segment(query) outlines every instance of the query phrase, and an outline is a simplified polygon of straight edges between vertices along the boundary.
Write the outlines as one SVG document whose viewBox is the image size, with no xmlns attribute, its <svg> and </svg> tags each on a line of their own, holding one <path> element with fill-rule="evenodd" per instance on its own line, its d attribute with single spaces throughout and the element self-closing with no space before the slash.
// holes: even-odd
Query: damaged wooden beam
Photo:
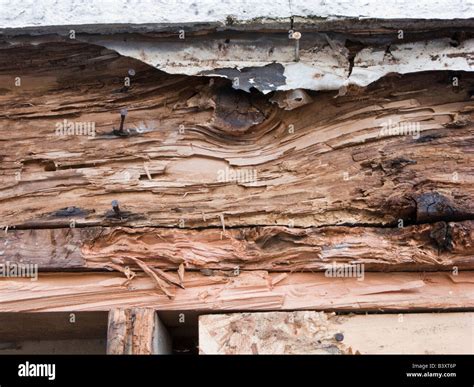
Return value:
<svg viewBox="0 0 474 387">
<path fill-rule="evenodd" d="M 163 325 L 154 309 L 141 308 L 119 309 L 113 309 L 109 312 L 107 348 L 107 353 L 114 355 L 130 355 L 134 354 L 138 355 L 167 354 L 171 353 L 171 338 Z"/>
<path fill-rule="evenodd" d="M 171 290 L 173 295 L 172 299 L 164 295 L 149 276 L 141 274 L 130 280 L 122 274 L 110 273 L 40 273 L 38 281 L 32 281 L 28 278 L 9 278 L 0 280 L 0 312 L 102 311 L 117 308 L 143 307 L 159 310 L 197 311 L 248 310 L 301 310 L 308 309 L 330 311 L 352 311 L 356 312 L 373 311 L 440 311 L 469 310 L 474 308 L 474 272 L 469 271 L 453 274 L 440 272 L 426 273 L 375 273 L 353 272 L 349 278 L 347 272 L 328 276 L 324 273 L 269 273 L 265 271 L 242 271 L 236 276 L 211 271 L 203 273 L 186 272 L 182 288 L 176 287 Z"/>
<path fill-rule="evenodd" d="M 48 338 L 65 338 L 69 327 L 63 316 L 93 311 L 71 338 L 102 333 L 93 350 L 105 351 L 105 328 L 108 354 L 155 354 L 171 352 L 171 339 L 157 312 L 175 336 L 173 351 L 196 350 L 196 324 L 199 317 L 201 353 L 473 353 L 474 279 L 474 13 L 464 2 L 447 8 L 445 0 L 412 2 L 402 7 L 388 7 L 380 2 L 360 1 L 353 8 L 341 3 L 312 5 L 302 0 L 281 1 L 265 0 L 249 9 L 247 2 L 198 3 L 171 13 L 169 1 L 154 0 L 146 13 L 142 1 L 117 0 L 107 10 L 107 25 L 101 12 L 85 12 L 82 2 L 58 1 L 53 13 L 39 4 L 35 12 L 27 12 L 11 0 L 0 17 L 0 314 L 4 313 L 4 337 L 15 339 L 15 323 L 34 325 L 34 319 L 22 316 L 56 312 L 58 324 Z M 23 330 L 23 344 L 43 330 L 39 325 Z M 0 350 L 15 353 L 20 347 L 13 342 L 0 343 Z M 65 344 L 47 340 L 45 348 L 63 348 Z M 54 315 L 36 320 L 53 327 Z M 88 10 L 105 11 L 100 2 Z"/>
<path fill-rule="evenodd" d="M 7 45 L 1 49 L 0 72 L 3 88 L 0 94 L 0 127 L 9 129 L 0 131 L 0 218 L 2 227 L 45 228 L 77 226 L 149 226 L 195 228 L 217 227 L 284 226 L 306 227 L 340 225 L 371 225 L 375 226 L 472 220 L 474 212 L 473 147 L 473 104 L 474 76 L 468 72 L 441 71 L 387 76 L 364 89 L 349 87 L 345 91 L 308 92 L 308 103 L 290 111 L 270 102 L 279 96 L 235 90 L 227 80 L 166 74 L 135 60 L 87 43 L 48 42 L 35 45 Z M 123 108 L 128 110 L 122 135 L 117 135 Z M 120 215 L 113 210 L 113 201 L 119 203 Z M 130 79 L 130 86 L 123 85 L 126 77 Z M 82 68 L 80 80 L 76 68 Z M 14 85 L 19 76 L 21 86 Z"/>
<path fill-rule="evenodd" d="M 306 229 L 282 227 L 253 227 L 223 230 L 214 228 L 200 230 L 182 229 L 107 227 L 17 230 L 0 231 L 0 263 L 17 263 L 38 265 L 41 271 L 80 269 L 86 270 L 113 269 L 114 264 L 139 269 L 134 259 L 138 258 L 150 267 L 175 271 L 183 264 L 185 270 L 260 270 L 279 271 L 324 270 L 333 263 L 364 265 L 365 270 L 432 270 L 472 270 L 474 266 L 474 221 L 443 222 L 391 228 L 338 226 Z"/>
<path fill-rule="evenodd" d="M 419 354 L 474 354 L 474 313 L 430 313 L 351 315 L 338 315 L 331 313 L 308 311 L 291 312 L 241 313 L 230 314 L 204 315 L 199 316 L 199 348 L 201 354 Z"/>
</svg>

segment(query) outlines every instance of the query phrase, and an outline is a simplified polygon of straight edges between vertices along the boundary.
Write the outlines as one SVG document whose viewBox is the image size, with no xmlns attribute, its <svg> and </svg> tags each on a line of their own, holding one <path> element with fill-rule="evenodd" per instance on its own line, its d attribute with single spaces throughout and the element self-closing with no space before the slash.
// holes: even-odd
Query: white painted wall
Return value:
<svg viewBox="0 0 474 387">
<path fill-rule="evenodd" d="M 301 0 L 191 0 L 185 1 L 165 0 L 22 0 L 0 0 L 0 28 L 34 26 L 121 23 L 182 23 L 205 22 L 224 22 L 229 15 L 243 22 L 257 17 L 284 18 L 292 15 L 301 16 L 381 18 L 464 19 L 474 17 L 474 0 Z"/>
</svg>

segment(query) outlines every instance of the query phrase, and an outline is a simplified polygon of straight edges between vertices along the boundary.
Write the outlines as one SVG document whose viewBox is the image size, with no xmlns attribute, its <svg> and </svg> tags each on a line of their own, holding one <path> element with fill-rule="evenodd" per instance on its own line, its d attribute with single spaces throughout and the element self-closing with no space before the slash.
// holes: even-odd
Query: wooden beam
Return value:
<svg viewBox="0 0 474 387">
<path fill-rule="evenodd" d="M 107 354 L 158 354 L 171 353 L 170 340 L 167 336 L 166 328 L 160 322 L 155 310 L 147 308 L 141 308 L 123 309 L 112 309 L 109 313 L 109 318 L 107 338 Z"/>
<path fill-rule="evenodd" d="M 107 339 L 107 354 L 127 354 L 129 347 L 128 339 L 130 338 L 131 322 L 131 311 L 126 309 L 114 309 L 109 312 Z"/>
<path fill-rule="evenodd" d="M 0 126 L 9 130 L 0 131 L 1 154 L 0 173 L 0 226 L 35 228 L 75 225 L 193 227 L 232 227 L 273 225 L 303 227 L 341 225 L 397 225 L 400 219 L 407 223 L 474 219 L 474 180 L 472 174 L 473 107 L 469 92 L 474 86 L 474 74 L 465 73 L 459 86 L 454 88 L 448 72 L 429 72 L 385 77 L 366 89 L 350 88 L 341 96 L 337 91 L 318 93 L 311 103 L 288 112 L 271 103 L 269 95 L 234 90 L 227 80 L 215 78 L 211 87 L 208 78 L 166 74 L 133 59 L 121 57 L 98 46 L 84 43 L 48 42 L 39 46 L 5 45 L 0 63 L 0 78 L 5 89 L 0 96 Z M 390 123 L 398 129 L 410 122 L 420 130 L 407 135 L 381 132 Z M 83 135 L 58 134 L 56 129 L 77 123 L 82 127 Z M 130 109 L 125 123 L 126 135 L 116 135 L 122 107 Z M 134 69 L 133 84 L 127 90 L 122 81 L 130 69 Z M 13 85 L 20 65 L 22 70 L 22 87 Z M 87 123 L 94 123 L 94 136 L 84 133 Z M 118 200 L 120 213 L 114 212 L 110 204 Z M 84 68 L 78 78 L 77 66 Z"/>
<path fill-rule="evenodd" d="M 176 271 L 182 263 L 187 270 L 268 270 L 272 271 L 325 270 L 331 262 L 341 263 L 364 264 L 366 270 L 453 270 L 474 269 L 474 246 L 470 241 L 474 239 L 474 221 L 465 221 L 416 225 L 399 228 L 355 227 L 330 227 L 303 229 L 283 227 L 260 227 L 223 230 L 215 229 L 196 230 L 184 229 L 103 227 L 62 229 L 10 230 L 6 233 L 0 231 L 1 263 L 37 264 L 40 270 L 99 269 L 111 269 L 115 264 L 140 269 L 133 259 L 138 258 L 151 267 Z"/>
<path fill-rule="evenodd" d="M 468 310 L 474 308 L 474 272 L 461 272 L 457 275 L 439 272 L 427 273 L 366 273 L 362 281 L 355 278 L 331 278 L 322 273 L 270 273 L 263 271 L 242 271 L 237 277 L 219 273 L 187 273 L 183 283 L 184 289 L 177 287 L 167 289 L 174 295 L 170 300 L 149 276 L 141 274 L 129 281 L 123 274 L 109 273 L 41 273 L 37 282 L 26 278 L 8 278 L 0 280 L 0 312 L 79 311 L 98 311 L 119 308 L 145 307 L 160 310 L 184 310 L 206 311 L 230 310 L 243 311 L 312 309 L 317 310 L 362 311 Z"/>
<path fill-rule="evenodd" d="M 310 311 L 291 312 L 245 313 L 210 315 L 199 316 L 199 346 L 201 354 L 386 354 L 474 354 L 474 313 L 444 313 L 361 315 L 339 315 Z"/>
</svg>

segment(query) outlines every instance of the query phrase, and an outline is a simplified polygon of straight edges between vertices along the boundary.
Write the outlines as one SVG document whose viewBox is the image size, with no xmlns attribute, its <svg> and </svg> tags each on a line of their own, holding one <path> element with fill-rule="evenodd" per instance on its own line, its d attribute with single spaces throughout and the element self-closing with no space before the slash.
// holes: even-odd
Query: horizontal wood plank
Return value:
<svg viewBox="0 0 474 387">
<path fill-rule="evenodd" d="M 51 227 L 78 225 L 109 225 L 184 227 L 258 226 L 273 225 L 304 227 L 347 224 L 366 225 L 396 225 L 400 219 L 407 223 L 474 219 L 473 136 L 473 106 L 469 92 L 474 86 L 474 75 L 466 73 L 456 88 L 444 71 L 386 77 L 365 89 L 351 88 L 338 97 L 338 91 L 311 93 L 311 102 L 289 112 L 270 102 L 271 95 L 232 89 L 229 81 L 215 78 L 211 84 L 207 78 L 165 74 L 138 61 L 94 45 L 83 43 L 47 42 L 39 45 L 3 46 L 0 62 L 0 141 L 2 148 L 0 155 L 0 226 Z M 94 123 L 94 136 L 59 134 L 56 128 L 81 125 Z M 415 125 L 419 130 L 403 135 L 381 132 L 389 123 L 397 128 Z M 129 109 L 125 122 L 126 135 L 114 135 L 120 123 L 120 110 Z M 130 87 L 125 87 L 123 81 L 131 68 L 134 72 Z M 22 75 L 21 87 L 14 86 L 15 77 Z M 114 212 L 111 204 L 116 199 L 120 212 Z"/>
<path fill-rule="evenodd" d="M 439 272 L 429 273 L 365 273 L 363 280 L 352 278 L 326 277 L 324 273 L 269 273 L 264 271 L 242 272 L 233 278 L 223 275 L 204 275 L 200 273 L 187 273 L 182 288 L 169 289 L 173 294 L 172 298 L 167 298 L 150 277 L 141 274 L 129 281 L 122 274 L 108 273 L 42 273 L 36 282 L 26 278 L 14 278 L 0 279 L 0 312 L 81 311 L 102 311 L 120 307 L 145 307 L 160 310 L 220 311 L 225 310 L 295 310 L 302 309 L 352 311 L 407 311 L 430 310 L 468 310 L 474 308 L 474 272 L 461 272 L 457 275 Z"/>
<path fill-rule="evenodd" d="M 365 270 L 458 270 L 474 268 L 474 221 L 458 222 L 441 222 L 397 228 L 356 227 L 328 227 L 304 229 L 281 227 L 260 227 L 222 230 L 214 228 L 201 230 L 150 228 L 103 228 L 99 227 L 89 228 L 22 230 L 10 230 L 6 233 L 0 232 L 0 263 L 37 264 L 41 270 L 96 269 L 114 268 L 107 265 L 113 263 L 138 269 L 133 258 L 138 258 L 150 266 L 175 272 L 182 263 L 186 270 L 268 270 L 273 271 L 324 270 L 333 263 L 364 264 Z"/>
</svg>

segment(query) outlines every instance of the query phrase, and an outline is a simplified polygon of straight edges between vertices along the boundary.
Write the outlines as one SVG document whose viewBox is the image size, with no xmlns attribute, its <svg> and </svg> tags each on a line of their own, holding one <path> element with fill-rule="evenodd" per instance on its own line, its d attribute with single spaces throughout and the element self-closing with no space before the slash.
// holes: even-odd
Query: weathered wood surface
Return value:
<svg viewBox="0 0 474 387">
<path fill-rule="evenodd" d="M 302 229 L 283 227 L 262 227 L 221 230 L 216 228 L 203 230 L 150 228 L 107 228 L 97 227 L 89 228 L 18 230 L 0 231 L 0 263 L 12 262 L 27 264 L 38 264 L 40 270 L 95 269 L 113 268 L 107 264 L 116 264 L 138 268 L 132 258 L 137 258 L 151 266 L 166 270 L 177 270 L 182 263 L 186 270 L 214 269 L 229 270 L 268 270 L 272 271 L 323 270 L 333 262 L 340 263 L 364 264 L 366 270 L 433 270 L 474 269 L 474 221 L 459 222 L 441 222 L 396 228 L 358 227 L 329 227 Z"/>
<path fill-rule="evenodd" d="M 464 72 L 457 87 L 452 86 L 452 74 L 437 72 L 387 77 L 363 90 L 351 89 L 336 98 L 337 92 L 311 93 L 312 103 L 291 111 L 284 110 L 269 102 L 270 96 L 233 90 L 227 81 L 215 79 L 211 86 L 209 79 L 163 74 L 135 60 L 120 57 L 114 52 L 87 44 L 58 42 L 29 45 L 3 46 L 0 62 L 0 185 L 0 218 L 3 226 L 45 227 L 69 226 L 73 219 L 77 225 L 115 225 L 183 227 L 291 225 L 298 227 L 349 224 L 395 226 L 400 218 L 407 224 L 472 219 L 474 211 L 473 138 L 472 118 L 474 107 L 470 94 L 474 86 L 474 76 Z M 73 123 L 94 122 L 96 137 L 56 135 L 56 127 L 65 119 Z M 387 122 L 420 124 L 419 136 L 381 135 L 381 126 Z M 118 128 L 121 108 L 129 108 L 124 127 L 130 132 L 127 136 L 113 135 L 113 128 Z M 135 71 L 130 87 L 124 87 L 123 81 L 131 68 Z M 119 201 L 121 213 L 118 217 L 111 208 L 112 199 Z M 21 86 L 15 86 L 15 77 L 21 77 Z"/>
<path fill-rule="evenodd" d="M 474 354 L 474 313 L 444 313 L 361 315 L 339 315 L 310 311 L 291 312 L 241 313 L 231 314 L 205 315 L 199 316 L 199 348 L 201 354 L 470 354 Z"/>
<path fill-rule="evenodd" d="M 108 328 L 107 337 L 108 337 L 107 344 L 107 354 L 126 354 L 127 349 L 129 346 L 128 339 L 130 338 L 132 327 L 131 310 L 123 309 L 116 309 L 109 312 Z"/>
<path fill-rule="evenodd" d="M 194 310 L 203 311 L 236 310 L 297 310 L 378 311 L 471 310 L 474 306 L 474 272 L 461 272 L 457 275 L 439 272 L 429 273 L 366 273 L 362 281 L 355 278 L 328 278 L 322 273 L 270 273 L 264 271 L 242 272 L 237 276 L 227 276 L 223 274 L 204 275 L 200 273 L 187 273 L 184 279 L 184 288 L 169 289 L 174 294 L 171 299 L 162 293 L 150 277 L 140 274 L 128 281 L 123 275 L 112 273 L 41 273 L 38 281 L 22 278 L 0 279 L 0 312 L 81 311 L 100 311 L 118 308 L 144 307 L 162 310 Z"/>
<path fill-rule="evenodd" d="M 165 74 L 137 61 L 92 44 L 59 41 L 30 45 L 26 37 L 17 37 L 16 45 L 0 45 L 0 226 L 6 230 L 0 230 L 0 262 L 37 263 L 41 270 L 114 270 L 122 273 L 41 273 L 39 282 L 16 278 L 0 279 L 0 311 L 74 311 L 140 307 L 167 310 L 280 310 L 305 309 L 371 311 L 466 310 L 474 307 L 474 279 L 471 270 L 454 275 L 458 269 L 473 270 L 474 173 L 473 104 L 474 75 L 467 73 L 429 72 L 386 77 L 364 89 L 352 88 L 331 92 L 308 92 L 303 102 L 284 94 L 235 91 L 227 80 Z M 368 270 L 447 270 L 443 273 L 365 273 L 365 280 L 325 277 L 323 273 L 295 273 L 322 270 L 331 262 L 364 264 Z M 94 136 L 57 134 L 57 126 L 94 123 Z M 387 125 L 415 125 L 421 132 L 408 135 L 383 134 L 381 128 Z M 128 109 L 124 132 L 118 135 L 121 109 Z M 301 102 L 309 103 L 290 111 L 271 102 L 277 100 L 282 107 Z M 131 86 L 124 86 L 124 77 L 130 77 Z M 459 85 L 452 86 L 455 74 Z"/>
<path fill-rule="evenodd" d="M 133 308 L 129 309 L 112 309 L 109 313 L 107 348 L 107 354 L 139 354 L 146 355 L 162 353 L 170 350 L 170 348 L 158 348 L 158 344 L 169 347 L 169 343 L 158 338 L 156 334 L 166 334 L 166 331 L 158 327 L 159 321 L 155 310 L 147 308 Z"/>
</svg>

